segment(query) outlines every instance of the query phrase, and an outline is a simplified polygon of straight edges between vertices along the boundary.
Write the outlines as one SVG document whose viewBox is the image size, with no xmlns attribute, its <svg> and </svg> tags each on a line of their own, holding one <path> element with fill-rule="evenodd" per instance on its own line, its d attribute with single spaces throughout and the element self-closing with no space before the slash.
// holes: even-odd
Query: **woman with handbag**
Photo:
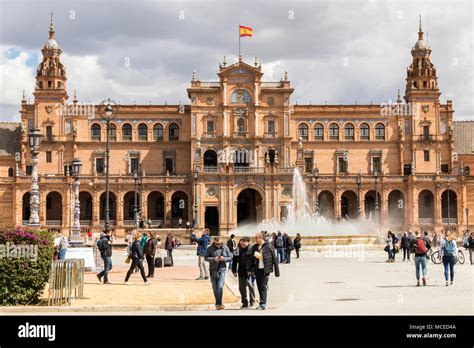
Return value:
<svg viewBox="0 0 474 348">
<path fill-rule="evenodd" d="M 388 253 L 388 260 L 385 262 L 394 262 L 395 260 L 395 255 L 394 236 L 391 231 L 388 231 L 386 242 L 386 246 L 384 250 L 385 251 Z"/>
<path fill-rule="evenodd" d="M 124 282 L 124 285 L 129 285 L 128 281 L 136 266 L 139 269 L 145 285 L 149 285 L 150 283 L 146 278 L 144 269 L 142 261 L 144 258 L 142 250 L 140 243 L 140 234 L 136 233 L 133 238 L 133 242 L 131 246 L 130 254 L 132 261 Z"/>
</svg>

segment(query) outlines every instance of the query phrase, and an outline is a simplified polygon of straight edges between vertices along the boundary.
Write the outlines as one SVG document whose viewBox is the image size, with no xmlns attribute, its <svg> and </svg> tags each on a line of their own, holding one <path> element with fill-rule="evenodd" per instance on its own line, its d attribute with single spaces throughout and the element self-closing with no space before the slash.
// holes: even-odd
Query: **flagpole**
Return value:
<svg viewBox="0 0 474 348">
<path fill-rule="evenodd" d="M 241 56 L 241 41 L 240 28 L 240 24 L 239 27 L 239 31 L 238 29 L 239 39 L 239 54 L 238 59 L 240 62 Z"/>
</svg>

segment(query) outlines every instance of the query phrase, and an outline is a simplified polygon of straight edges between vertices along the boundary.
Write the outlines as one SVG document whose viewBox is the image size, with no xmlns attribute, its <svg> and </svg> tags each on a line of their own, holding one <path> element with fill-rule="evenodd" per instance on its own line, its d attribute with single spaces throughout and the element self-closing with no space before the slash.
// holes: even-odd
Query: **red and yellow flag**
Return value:
<svg viewBox="0 0 474 348">
<path fill-rule="evenodd" d="M 253 29 L 249 27 L 243 26 L 239 26 L 239 31 L 240 37 L 252 37 L 253 35 Z"/>
</svg>

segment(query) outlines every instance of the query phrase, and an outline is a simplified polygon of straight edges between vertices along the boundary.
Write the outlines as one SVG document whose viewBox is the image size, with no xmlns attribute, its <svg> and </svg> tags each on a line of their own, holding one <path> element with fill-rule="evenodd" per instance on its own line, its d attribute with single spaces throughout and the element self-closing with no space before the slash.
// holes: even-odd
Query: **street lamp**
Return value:
<svg viewBox="0 0 474 348">
<path fill-rule="evenodd" d="M 193 227 L 195 230 L 198 226 L 198 213 L 197 194 L 197 187 L 198 175 L 198 171 L 196 168 L 193 174 L 194 182 L 194 208 Z"/>
<path fill-rule="evenodd" d="M 469 208 L 467 207 L 465 208 L 466 218 L 466 231 L 469 231 Z"/>
<path fill-rule="evenodd" d="M 72 163 L 72 175 L 74 179 L 74 221 L 72 226 L 71 231 L 73 237 L 80 237 L 81 226 L 80 225 L 80 203 L 79 196 L 80 176 L 82 164 L 80 159 L 75 158 Z"/>
<path fill-rule="evenodd" d="M 32 184 L 30 194 L 30 213 L 29 226 L 35 228 L 39 227 L 39 196 L 38 173 L 38 168 L 39 158 L 38 158 L 42 135 L 40 129 L 36 128 L 29 130 L 29 144 L 31 156 L 32 170 Z"/>
<path fill-rule="evenodd" d="M 101 104 L 103 107 L 103 118 L 106 122 L 106 150 L 105 154 L 106 160 L 105 159 L 106 181 L 106 194 L 105 211 L 105 215 L 104 232 L 108 232 L 110 229 L 110 201 L 109 203 L 110 195 L 110 180 L 109 169 L 110 147 L 110 122 L 113 118 L 116 112 L 116 108 L 112 106 L 117 104 L 110 99 L 106 99 Z"/>
<path fill-rule="evenodd" d="M 315 206 L 315 212 L 319 217 L 319 202 L 318 191 L 318 187 L 319 171 L 317 167 L 316 166 L 313 170 L 313 175 L 315 179 L 315 191 L 316 195 Z"/>
<path fill-rule="evenodd" d="M 360 216 L 361 208 L 360 190 L 361 186 L 361 171 L 359 171 L 357 176 L 356 179 L 357 188 L 358 194 L 357 192 L 358 200 L 358 209 L 357 213 L 358 217 Z"/>
<path fill-rule="evenodd" d="M 139 186 L 141 183 L 141 177 L 138 168 L 135 168 L 133 175 L 135 186 L 134 206 L 134 215 L 136 227 L 137 227 L 138 229 L 140 220 L 138 203 L 139 201 L 138 197 L 139 191 Z"/>
<path fill-rule="evenodd" d="M 374 174 L 375 186 L 375 212 L 376 218 L 378 221 L 379 205 L 377 189 L 377 186 L 378 172 L 375 168 L 374 170 Z"/>
</svg>

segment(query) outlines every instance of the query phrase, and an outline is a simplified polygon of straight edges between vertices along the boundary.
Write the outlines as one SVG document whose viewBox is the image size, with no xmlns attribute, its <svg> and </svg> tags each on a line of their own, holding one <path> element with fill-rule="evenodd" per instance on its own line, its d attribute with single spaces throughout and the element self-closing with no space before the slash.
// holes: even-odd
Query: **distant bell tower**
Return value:
<svg viewBox="0 0 474 348">
<path fill-rule="evenodd" d="M 34 95 L 36 102 L 42 101 L 52 103 L 64 103 L 68 98 L 66 90 L 66 69 L 59 59 L 62 52 L 55 38 L 54 21 L 52 13 L 49 31 L 49 38 L 44 45 L 42 49 L 43 59 L 37 68 L 36 83 Z"/>
<path fill-rule="evenodd" d="M 434 101 L 438 99 L 440 95 L 437 80 L 436 69 L 430 59 L 431 48 L 424 39 L 424 35 L 421 24 L 421 16 L 420 16 L 418 40 L 411 51 L 412 57 L 412 63 L 407 69 L 405 98 L 407 102 L 426 101 Z"/>
</svg>

